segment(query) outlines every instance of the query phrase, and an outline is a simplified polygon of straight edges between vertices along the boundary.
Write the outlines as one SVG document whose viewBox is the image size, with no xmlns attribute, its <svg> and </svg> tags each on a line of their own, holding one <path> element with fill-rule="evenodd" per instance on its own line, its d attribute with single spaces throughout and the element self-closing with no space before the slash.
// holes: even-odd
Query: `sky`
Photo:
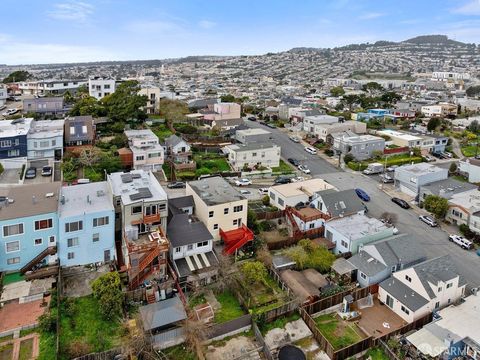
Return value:
<svg viewBox="0 0 480 360">
<path fill-rule="evenodd" d="M 401 41 L 418 35 L 435 34 L 444 34 L 458 41 L 480 43 L 480 0 L 236 0 L 38 0 L 2 1 L 0 8 L 3 15 L 0 30 L 0 64 L 28 64 L 118 60 L 162 59 L 196 55 L 251 55 L 288 50 L 294 47 L 332 47 L 380 40 Z"/>
</svg>

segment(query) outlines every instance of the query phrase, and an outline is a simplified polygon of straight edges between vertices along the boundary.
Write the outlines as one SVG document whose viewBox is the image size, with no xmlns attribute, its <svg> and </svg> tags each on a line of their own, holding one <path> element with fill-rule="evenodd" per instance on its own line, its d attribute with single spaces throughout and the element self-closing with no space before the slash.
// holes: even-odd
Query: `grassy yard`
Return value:
<svg viewBox="0 0 480 360">
<path fill-rule="evenodd" d="M 372 348 L 368 350 L 366 354 L 367 357 L 371 357 L 372 360 L 386 360 L 390 359 L 388 357 L 383 350 L 384 349 L 378 348 Z"/>
<path fill-rule="evenodd" d="M 314 319 L 317 327 L 334 348 L 336 350 L 343 348 L 356 343 L 363 339 L 362 333 L 355 324 L 340 320 L 335 313 L 333 314 L 328 314 L 322 315 Z"/>
<path fill-rule="evenodd" d="M 281 317 L 272 322 L 264 324 L 261 327 L 261 331 L 264 336 L 269 331 L 273 329 L 278 328 L 282 329 L 285 328 L 286 324 L 293 321 L 300 319 L 300 315 L 297 313 L 293 313 L 293 314 L 289 316 Z"/>
<path fill-rule="evenodd" d="M 215 314 L 215 319 L 214 319 L 216 323 L 223 323 L 237 318 L 245 314 L 239 302 L 236 298 L 230 291 L 227 290 L 215 296 L 217 300 L 221 305 L 221 307 Z"/>
<path fill-rule="evenodd" d="M 31 339 L 24 340 L 20 343 L 19 358 L 19 360 L 28 360 L 32 358 L 33 344 L 33 338 L 29 338 Z"/>
<path fill-rule="evenodd" d="M 475 144 L 471 144 L 469 145 L 465 145 L 461 147 L 462 154 L 466 157 L 474 157 L 476 154 L 477 150 L 477 146 Z M 480 148 L 479 146 L 478 152 L 480 155 Z"/>
<path fill-rule="evenodd" d="M 168 128 L 166 124 L 160 124 L 158 125 L 152 126 L 151 130 L 155 133 L 161 142 L 164 142 L 166 138 L 173 134 L 173 132 Z"/>
<path fill-rule="evenodd" d="M 219 154 L 213 153 L 194 153 L 193 158 L 197 164 L 197 169 L 196 171 L 197 175 L 208 174 L 227 171 L 230 171 L 230 167 L 225 157 Z"/>
<path fill-rule="evenodd" d="M 257 282 L 253 285 L 249 285 L 243 284 L 243 287 L 246 289 L 245 294 L 250 313 L 260 314 L 278 307 L 285 303 L 288 295 L 282 290 L 274 279 L 268 276 L 265 284 Z"/>
<path fill-rule="evenodd" d="M 293 173 L 293 170 L 291 166 L 286 163 L 282 160 L 280 160 L 280 163 L 278 167 L 276 167 L 272 168 L 272 172 L 275 173 L 288 174 Z"/>
<path fill-rule="evenodd" d="M 6 274 L 3 278 L 2 284 L 5 286 L 6 285 L 17 282 L 22 281 L 24 278 L 25 277 L 18 272 L 17 272 L 15 273 Z"/>
<path fill-rule="evenodd" d="M 62 302 L 62 306 L 60 324 L 60 338 L 61 358 L 66 359 L 79 350 L 86 353 L 104 351 L 119 345 L 121 328 L 119 321 L 112 321 L 104 320 L 100 313 L 97 301 L 91 296 L 87 296 L 82 298 L 68 299 L 69 304 L 65 301 Z"/>
<path fill-rule="evenodd" d="M 162 351 L 162 352 L 166 357 L 169 360 L 174 360 L 178 359 L 187 360 L 197 360 L 197 358 L 196 354 L 187 348 L 186 348 L 184 344 L 182 344 L 163 350 Z"/>
<path fill-rule="evenodd" d="M 55 334 L 40 333 L 39 348 L 39 356 L 37 360 L 54 360 L 56 359 L 55 354 L 56 342 L 56 338 Z"/>
<path fill-rule="evenodd" d="M 13 344 L 8 344 L 6 345 L 0 346 L 0 360 L 11 360 L 12 355 L 13 351 Z"/>
</svg>

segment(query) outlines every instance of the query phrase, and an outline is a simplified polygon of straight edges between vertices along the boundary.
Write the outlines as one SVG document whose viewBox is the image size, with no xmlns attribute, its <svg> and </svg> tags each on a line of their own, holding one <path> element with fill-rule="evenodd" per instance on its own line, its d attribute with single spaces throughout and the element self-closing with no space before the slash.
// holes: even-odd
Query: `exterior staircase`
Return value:
<svg viewBox="0 0 480 360">
<path fill-rule="evenodd" d="M 225 247 L 224 252 L 229 255 L 234 254 L 236 250 L 240 249 L 246 244 L 254 239 L 254 234 L 247 226 L 243 225 L 241 226 L 243 227 L 225 232 L 221 230 L 220 233 L 222 239 L 225 243 Z"/>
<path fill-rule="evenodd" d="M 57 251 L 57 247 L 55 246 L 50 246 L 52 247 L 48 247 L 40 253 L 34 258 L 21 268 L 20 271 L 21 274 L 25 274 L 27 271 L 31 270 L 34 266 L 40 262 L 47 256 L 55 254 Z"/>
<path fill-rule="evenodd" d="M 160 247 L 156 247 L 150 251 L 147 255 L 142 258 L 138 266 L 132 269 L 132 271 L 129 275 L 130 281 L 130 289 L 134 289 L 139 286 L 144 279 L 152 272 L 150 271 L 146 272 L 144 271 L 154 260 L 156 258 L 160 255 L 160 251 L 161 251 Z"/>
</svg>

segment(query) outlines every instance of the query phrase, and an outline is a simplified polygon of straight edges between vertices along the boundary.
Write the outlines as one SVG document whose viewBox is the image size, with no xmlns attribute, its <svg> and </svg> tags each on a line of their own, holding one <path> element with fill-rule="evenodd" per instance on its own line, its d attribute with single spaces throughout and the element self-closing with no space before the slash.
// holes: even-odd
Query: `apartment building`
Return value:
<svg viewBox="0 0 480 360">
<path fill-rule="evenodd" d="M 59 237 L 56 243 L 59 249 L 58 256 L 61 266 L 71 266 L 95 263 L 110 262 L 116 258 L 115 243 L 115 213 L 109 184 L 105 182 L 92 183 L 66 187 L 61 187 L 58 209 Z"/>
<path fill-rule="evenodd" d="M 60 80 L 50 80 L 32 81 L 22 82 L 18 83 L 18 90 L 21 94 L 26 95 L 61 95 L 68 91 L 72 94 L 75 94 L 78 90 L 78 88 L 82 86 L 87 84 L 87 80 L 67 80 L 64 79 Z"/>
<path fill-rule="evenodd" d="M 270 204 L 277 207 L 283 211 L 287 206 L 291 207 L 295 207 L 297 204 L 302 203 L 306 204 L 313 200 L 315 193 L 325 190 L 329 190 L 330 189 L 335 190 L 336 188 L 328 183 L 321 179 L 312 179 L 308 180 L 280 185 L 276 185 L 269 188 Z"/>
<path fill-rule="evenodd" d="M 204 115 L 203 117 L 206 123 L 211 122 L 215 120 L 224 120 L 237 119 L 241 118 L 241 105 L 234 103 L 230 103 L 224 102 L 226 103 L 219 103 L 209 104 L 207 110 L 199 111 Z"/>
<path fill-rule="evenodd" d="M 380 152 L 383 154 L 385 147 L 385 140 L 381 137 L 370 135 L 360 135 L 340 133 L 332 134 L 333 140 L 333 150 L 337 153 L 345 155 L 350 153 L 356 160 L 363 160 L 371 158 L 374 152 Z"/>
<path fill-rule="evenodd" d="M 387 144 L 390 142 L 394 145 L 401 147 L 417 148 L 421 149 L 422 153 L 433 153 L 444 152 L 446 147 L 448 143 L 448 137 L 443 135 L 426 135 L 418 133 L 410 133 L 388 129 L 384 129 L 376 132 L 377 136 L 378 135 L 388 136 L 390 139 Z"/>
<path fill-rule="evenodd" d="M 103 77 L 90 77 L 88 83 L 89 95 L 96 98 L 98 100 L 102 99 L 102 98 L 115 92 L 116 87 L 116 83 L 114 79 Z"/>
<path fill-rule="evenodd" d="M 269 168 L 278 167 L 280 164 L 280 154 L 281 150 L 280 146 L 270 143 L 265 143 L 257 142 L 259 143 L 239 144 L 232 144 L 224 147 L 224 151 L 228 153 L 228 160 L 232 168 L 236 171 L 240 171 L 246 168 L 264 167 Z"/>
<path fill-rule="evenodd" d="M 149 129 L 144 129 L 140 130 L 125 130 L 125 134 L 128 140 L 129 147 L 132 152 L 133 164 L 133 168 L 137 170 L 146 170 L 157 171 L 161 170 L 162 165 L 164 162 L 164 148 L 160 145 L 158 137 Z"/>
<path fill-rule="evenodd" d="M 237 229 L 247 224 L 247 215 L 248 203 L 247 199 L 234 188 L 224 179 L 220 177 L 212 177 L 194 181 L 188 182 L 186 186 L 186 195 L 192 195 L 195 205 L 194 215 L 203 222 L 212 235 L 215 241 L 220 239 L 220 230 L 227 232 L 231 230 Z"/>
<path fill-rule="evenodd" d="M 334 116 L 328 115 L 314 115 L 312 116 L 306 116 L 303 121 L 303 130 L 308 133 L 314 135 L 319 136 L 321 132 L 320 126 L 332 124 L 339 123 L 339 118 Z"/>
<path fill-rule="evenodd" d="M 38 114 L 43 116 L 46 115 L 52 115 L 56 116 L 63 115 L 68 111 L 64 105 L 64 100 L 62 96 L 58 97 L 43 97 L 28 99 L 23 99 L 23 113 L 27 114 L 32 113 Z"/>
<path fill-rule="evenodd" d="M 42 159 L 46 159 L 61 160 L 63 155 L 64 120 L 41 120 L 39 121 L 33 121 L 30 129 L 27 135 L 27 157 L 29 160 Z"/>
<path fill-rule="evenodd" d="M 142 84 L 140 89 L 138 93 L 139 95 L 143 95 L 147 97 L 147 102 L 144 108 L 147 114 L 159 114 L 159 108 L 160 104 L 159 103 L 161 96 L 161 89 L 157 86 L 149 84 Z"/>
<path fill-rule="evenodd" d="M 259 142 L 263 143 L 268 141 L 271 136 L 271 132 L 264 129 L 258 128 L 247 128 L 249 129 L 235 130 L 235 139 L 239 142 L 243 144 L 247 144 L 252 143 Z"/>
<path fill-rule="evenodd" d="M 395 185 L 399 190 L 408 195 L 416 197 L 420 192 L 420 187 L 437 181 L 448 179 L 448 169 L 442 168 L 426 163 L 419 163 L 417 164 L 400 166 L 395 171 L 394 175 Z"/>
<path fill-rule="evenodd" d="M 356 134 L 365 134 L 367 131 L 367 127 L 366 123 L 358 121 L 343 121 L 335 123 L 327 124 L 320 124 L 315 127 L 315 134 L 319 139 L 331 144 L 334 144 L 330 139 L 334 134 L 342 132 L 350 132 Z"/>
<path fill-rule="evenodd" d="M 31 128 L 33 120 L 32 118 L 20 118 L 22 119 L 8 120 L 4 120 L 0 122 L 0 160 L 4 168 L 17 168 L 21 167 L 27 157 L 27 135 Z"/>
<path fill-rule="evenodd" d="M 458 111 L 458 109 L 457 105 L 453 104 L 445 103 L 439 103 L 441 104 L 434 105 L 422 106 L 421 111 L 422 114 L 427 117 L 447 117 L 456 116 Z"/>
</svg>

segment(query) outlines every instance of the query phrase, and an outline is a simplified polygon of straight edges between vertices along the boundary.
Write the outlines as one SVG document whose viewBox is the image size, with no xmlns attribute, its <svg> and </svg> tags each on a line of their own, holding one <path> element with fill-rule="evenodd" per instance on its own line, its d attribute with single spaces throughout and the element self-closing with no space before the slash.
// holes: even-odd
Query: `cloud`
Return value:
<svg viewBox="0 0 480 360">
<path fill-rule="evenodd" d="M 80 1 L 73 0 L 55 4 L 53 9 L 47 12 L 48 16 L 54 19 L 77 22 L 80 23 L 86 23 L 94 11 L 94 6 L 88 3 Z"/>
<path fill-rule="evenodd" d="M 204 29 L 210 29 L 216 26 L 216 23 L 208 20 L 202 20 L 198 22 L 199 27 L 200 27 Z"/>
<path fill-rule="evenodd" d="M 454 13 L 465 15 L 480 15 L 480 0 L 470 0 L 463 5 L 453 10 Z"/>
<path fill-rule="evenodd" d="M 375 12 L 371 12 L 369 13 L 365 13 L 359 16 L 358 19 L 363 20 L 369 20 L 379 18 L 384 16 L 387 14 Z"/>
</svg>

